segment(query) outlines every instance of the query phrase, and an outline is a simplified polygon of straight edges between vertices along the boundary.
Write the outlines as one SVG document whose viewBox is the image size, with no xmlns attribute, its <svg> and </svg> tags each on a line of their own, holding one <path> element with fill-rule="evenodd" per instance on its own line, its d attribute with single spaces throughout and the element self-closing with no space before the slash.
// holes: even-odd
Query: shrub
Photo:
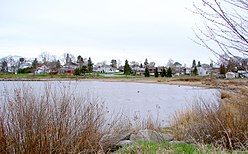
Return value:
<svg viewBox="0 0 248 154">
<path fill-rule="evenodd" d="M 17 71 L 18 74 L 31 73 L 33 72 L 33 69 L 31 68 L 24 68 L 22 69 L 18 69 L 18 73 Z"/>
<path fill-rule="evenodd" d="M 79 76 L 81 72 L 79 68 L 75 68 L 77 69 L 74 69 L 74 75 Z"/>
</svg>

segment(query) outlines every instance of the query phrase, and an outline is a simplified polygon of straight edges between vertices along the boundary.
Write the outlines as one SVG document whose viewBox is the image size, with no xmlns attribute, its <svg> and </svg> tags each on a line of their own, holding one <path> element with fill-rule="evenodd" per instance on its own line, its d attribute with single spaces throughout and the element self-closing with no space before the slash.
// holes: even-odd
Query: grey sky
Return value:
<svg viewBox="0 0 248 154">
<path fill-rule="evenodd" d="M 111 59 L 119 59 L 123 62 L 125 60 L 143 62 L 147 57 L 149 61 L 154 61 L 159 65 L 165 65 L 170 58 L 183 64 L 191 64 L 193 59 L 199 60 L 203 63 L 210 63 L 209 58 L 215 58 L 208 50 L 197 45 L 188 38 L 195 38 L 192 29 L 196 23 L 200 23 L 197 16 L 186 10 L 186 8 L 192 8 L 193 0 L 177 0 L 173 1 L 157 0 L 41 0 L 0 0 L 0 57 L 11 55 L 18 55 L 26 57 L 36 57 L 42 52 L 46 51 L 61 57 L 64 53 L 68 52 L 76 56 L 91 57 L 94 62 L 105 61 L 110 62 Z"/>
</svg>

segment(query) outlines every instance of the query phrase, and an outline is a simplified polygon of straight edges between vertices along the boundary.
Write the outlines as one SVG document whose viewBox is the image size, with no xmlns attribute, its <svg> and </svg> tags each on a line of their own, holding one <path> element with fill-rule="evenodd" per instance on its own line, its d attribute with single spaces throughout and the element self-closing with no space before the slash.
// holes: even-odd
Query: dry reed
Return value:
<svg viewBox="0 0 248 154">
<path fill-rule="evenodd" d="M 113 121 L 109 121 L 107 117 L 108 112 L 103 103 L 96 98 L 88 96 L 89 97 L 75 96 L 71 90 L 66 87 L 55 88 L 48 84 L 45 89 L 41 89 L 39 94 L 28 87 L 19 88 L 14 91 L 13 95 L 11 94 L 6 95 L 5 101 L 2 104 L 0 112 L 0 153 L 34 153 L 32 154 L 41 153 L 96 153 L 100 151 L 106 151 L 104 143 L 99 142 L 103 135 L 113 130 L 116 125 Z"/>
<path fill-rule="evenodd" d="M 240 95 L 233 93 L 224 92 L 220 95 L 222 99 L 218 102 L 211 103 L 205 100 L 197 100 L 195 104 L 186 111 L 179 112 L 175 114 L 173 120 L 173 124 L 174 134 L 177 139 L 181 140 L 185 140 L 191 142 L 207 144 L 212 144 L 218 147 L 230 149 L 244 149 L 248 147 L 248 97 L 244 95 Z M 242 93 L 244 90 L 242 88 Z"/>
</svg>

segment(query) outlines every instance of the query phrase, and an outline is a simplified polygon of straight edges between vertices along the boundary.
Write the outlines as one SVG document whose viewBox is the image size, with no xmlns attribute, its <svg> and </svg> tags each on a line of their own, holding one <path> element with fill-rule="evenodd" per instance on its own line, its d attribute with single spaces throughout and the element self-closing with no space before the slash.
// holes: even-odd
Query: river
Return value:
<svg viewBox="0 0 248 154">
<path fill-rule="evenodd" d="M 217 101 L 218 99 L 219 91 L 215 89 L 209 89 L 196 87 L 182 86 L 162 84 L 140 83 L 128 82 L 113 82 L 91 81 L 0 81 L 0 100 L 3 101 L 7 95 L 11 95 L 14 89 L 22 87 L 28 88 L 32 89 L 38 93 L 42 93 L 44 89 L 43 87 L 47 86 L 49 84 L 51 88 L 56 87 L 64 87 L 72 90 L 74 94 L 82 96 L 90 96 L 96 97 L 103 102 L 111 113 L 115 113 L 122 112 L 125 116 L 133 118 L 144 118 L 149 115 L 156 119 L 163 125 L 167 125 L 169 122 L 170 116 L 177 111 L 184 109 L 190 105 L 198 99 L 209 101 Z"/>
</svg>

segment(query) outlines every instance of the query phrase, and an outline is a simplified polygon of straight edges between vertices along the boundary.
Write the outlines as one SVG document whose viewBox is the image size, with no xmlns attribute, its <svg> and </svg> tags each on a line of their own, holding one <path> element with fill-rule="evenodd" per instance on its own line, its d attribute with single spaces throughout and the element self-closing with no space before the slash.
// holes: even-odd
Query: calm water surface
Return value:
<svg viewBox="0 0 248 154">
<path fill-rule="evenodd" d="M 54 86 L 60 86 L 62 87 L 69 86 L 73 93 L 84 96 L 90 95 L 94 97 L 98 97 L 102 101 L 104 101 L 107 107 L 110 112 L 123 112 L 126 116 L 131 117 L 139 117 L 144 118 L 150 115 L 154 118 L 158 118 L 158 120 L 166 125 L 168 122 L 169 116 L 177 111 L 185 108 L 191 104 L 197 99 L 203 99 L 209 101 L 217 101 L 219 93 L 217 89 L 208 89 L 193 87 L 159 84 L 138 83 L 124 82 L 112 82 L 90 81 L 13 81 L 4 81 L 0 83 L 0 100 L 4 101 L 5 96 L 12 93 L 14 89 L 19 88 L 24 86 L 34 90 L 38 93 L 42 92 L 47 84 Z"/>
</svg>

